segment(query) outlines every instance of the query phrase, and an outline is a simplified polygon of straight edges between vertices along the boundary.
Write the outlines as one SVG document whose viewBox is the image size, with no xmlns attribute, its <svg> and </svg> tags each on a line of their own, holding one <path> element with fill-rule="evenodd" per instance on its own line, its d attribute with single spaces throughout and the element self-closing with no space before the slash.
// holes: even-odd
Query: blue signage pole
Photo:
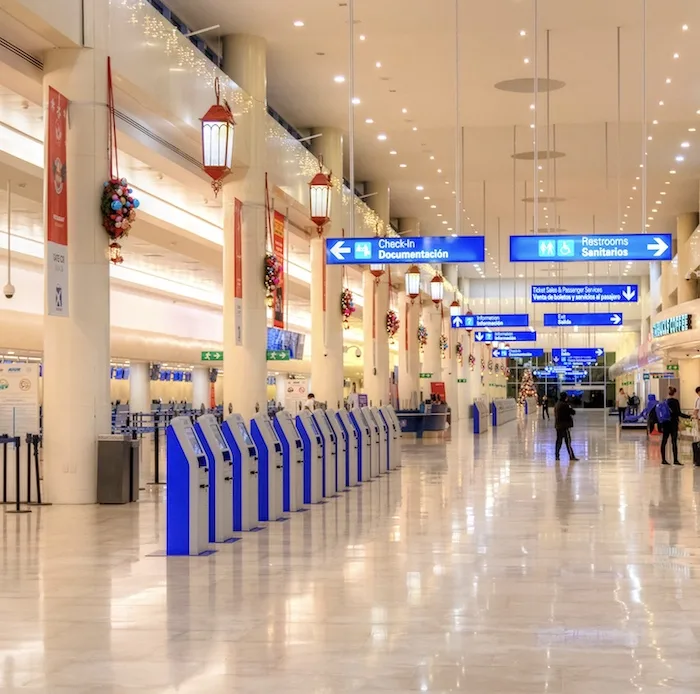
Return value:
<svg viewBox="0 0 700 694">
<path fill-rule="evenodd" d="M 544 327 L 595 326 L 607 326 L 617 327 L 623 324 L 623 317 L 622 313 L 544 313 Z"/>
<path fill-rule="evenodd" d="M 532 285 L 531 290 L 531 299 L 533 303 L 568 303 L 572 304 L 579 303 L 631 303 L 639 301 L 638 285 L 634 284 L 626 285 Z"/>
<path fill-rule="evenodd" d="M 510 262 L 575 262 L 642 261 L 663 261 L 672 259 L 672 234 L 618 234 L 612 235 L 510 236 Z"/>
<path fill-rule="evenodd" d="M 381 237 L 360 239 L 326 238 L 326 259 L 328 265 L 343 264 L 404 264 L 436 262 L 441 263 L 477 263 L 485 261 L 485 240 L 483 236 L 439 237 Z"/>
<path fill-rule="evenodd" d="M 485 331 L 478 330 L 474 332 L 474 340 L 479 343 L 502 342 L 508 343 L 515 342 L 537 342 L 537 332 L 533 330 L 527 331 L 523 331 L 483 330 Z"/>
<path fill-rule="evenodd" d="M 478 328 L 524 327 L 529 325 L 529 314 L 466 314 L 468 315 L 453 316 L 451 320 L 452 328 L 465 328 L 469 329 Z"/>
</svg>

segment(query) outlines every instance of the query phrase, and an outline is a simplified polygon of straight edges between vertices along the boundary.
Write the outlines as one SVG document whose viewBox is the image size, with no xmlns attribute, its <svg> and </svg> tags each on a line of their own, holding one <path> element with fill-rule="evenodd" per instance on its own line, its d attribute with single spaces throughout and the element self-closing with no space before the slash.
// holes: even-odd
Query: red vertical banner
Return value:
<svg viewBox="0 0 700 694">
<path fill-rule="evenodd" d="M 405 319 L 404 323 L 405 339 L 405 349 L 407 353 L 409 349 L 409 330 L 408 328 L 410 307 L 406 303 Z"/>
<path fill-rule="evenodd" d="M 209 405 L 210 409 L 214 409 L 216 406 L 216 390 L 215 383 L 210 383 L 210 401 Z"/>
<path fill-rule="evenodd" d="M 46 222 L 46 308 L 48 316 L 69 317 L 68 289 L 68 220 L 66 147 L 68 99 L 49 86 L 46 125 Z"/>
<path fill-rule="evenodd" d="M 275 210 L 273 224 L 273 252 L 276 257 L 281 269 L 280 276 L 280 283 L 275 289 L 273 311 L 273 323 L 274 327 L 285 329 L 284 315 L 285 299 L 286 295 L 285 284 L 285 269 L 284 265 L 285 251 L 285 234 L 286 220 L 285 216 Z"/>
<path fill-rule="evenodd" d="M 234 204 L 234 299 L 235 313 L 234 317 L 235 333 L 235 342 L 236 346 L 242 346 L 243 342 L 242 337 L 242 300 L 243 296 L 242 255 L 242 204 L 240 200 L 235 199 Z"/>
</svg>

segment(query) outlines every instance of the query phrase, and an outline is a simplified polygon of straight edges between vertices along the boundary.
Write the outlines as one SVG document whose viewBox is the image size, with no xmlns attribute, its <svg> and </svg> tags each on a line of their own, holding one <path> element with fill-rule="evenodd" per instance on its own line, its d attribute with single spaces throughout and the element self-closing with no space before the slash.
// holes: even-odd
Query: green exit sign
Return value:
<svg viewBox="0 0 700 694">
<path fill-rule="evenodd" d="M 290 361 L 290 352 L 287 350 L 267 350 L 267 361 Z"/>
<path fill-rule="evenodd" d="M 667 371 L 679 371 L 679 365 L 675 364 L 676 365 L 672 364 L 666 366 Z"/>
<path fill-rule="evenodd" d="M 223 351 L 219 352 L 220 351 L 203 351 L 201 354 L 201 361 L 208 361 L 206 362 L 214 361 L 218 362 L 223 361 L 224 355 Z"/>
<path fill-rule="evenodd" d="M 420 373 L 420 379 L 430 379 L 434 376 L 433 375 L 432 373 Z"/>
<path fill-rule="evenodd" d="M 467 383 L 467 379 L 465 378 L 460 378 L 456 380 L 458 381 L 456 382 L 461 383 Z"/>
</svg>

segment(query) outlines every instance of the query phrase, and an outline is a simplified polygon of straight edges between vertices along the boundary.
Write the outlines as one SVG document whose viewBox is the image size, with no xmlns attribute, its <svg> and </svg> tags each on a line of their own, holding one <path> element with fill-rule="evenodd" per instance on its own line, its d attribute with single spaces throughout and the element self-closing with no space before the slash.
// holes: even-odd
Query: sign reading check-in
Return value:
<svg viewBox="0 0 700 694">
<path fill-rule="evenodd" d="M 465 236 L 461 237 L 381 237 L 358 239 L 326 238 L 326 258 L 328 264 L 404 264 L 432 262 L 449 263 L 477 263 L 485 261 L 485 242 L 483 236 Z"/>
</svg>

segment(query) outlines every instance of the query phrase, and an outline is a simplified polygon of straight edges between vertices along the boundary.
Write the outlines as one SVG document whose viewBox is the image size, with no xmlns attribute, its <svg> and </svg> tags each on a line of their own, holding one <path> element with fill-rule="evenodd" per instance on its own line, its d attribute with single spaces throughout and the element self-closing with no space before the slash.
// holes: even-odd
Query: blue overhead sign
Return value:
<svg viewBox="0 0 700 694">
<path fill-rule="evenodd" d="M 537 334 L 535 330 L 527 331 L 508 331 L 496 330 L 494 331 L 476 331 L 474 334 L 474 340 L 477 342 L 483 342 L 487 343 L 494 342 L 503 342 L 507 343 L 516 342 L 535 342 L 537 339 Z"/>
<path fill-rule="evenodd" d="M 630 303 L 639 301 L 638 284 L 620 285 L 576 285 L 532 285 L 531 290 L 531 299 L 533 303 Z"/>
<path fill-rule="evenodd" d="M 520 349 L 515 349 L 509 348 L 507 349 L 492 349 L 492 356 L 495 358 L 527 358 L 544 357 L 544 348 Z"/>
<path fill-rule="evenodd" d="M 451 320 L 452 328 L 465 328 L 469 329 L 478 328 L 524 327 L 529 325 L 529 314 L 466 314 L 468 315 L 453 316 Z"/>
<path fill-rule="evenodd" d="M 552 360 L 555 364 L 561 362 L 578 362 L 587 361 L 596 362 L 598 358 L 604 356 L 605 352 L 602 348 L 554 348 L 552 351 Z"/>
<path fill-rule="evenodd" d="M 544 327 L 597 326 L 609 326 L 616 327 L 622 325 L 623 321 L 623 317 L 621 313 L 544 313 Z"/>
<path fill-rule="evenodd" d="M 403 264 L 436 262 L 443 263 L 476 263 L 485 261 L 485 241 L 483 236 L 438 237 L 427 236 L 425 237 L 380 237 L 357 239 L 331 238 L 326 239 L 326 254 L 327 264 Z"/>
<path fill-rule="evenodd" d="M 672 234 L 617 234 L 611 235 L 514 236 L 510 236 L 510 262 L 522 262 L 631 261 L 672 260 Z"/>
</svg>

